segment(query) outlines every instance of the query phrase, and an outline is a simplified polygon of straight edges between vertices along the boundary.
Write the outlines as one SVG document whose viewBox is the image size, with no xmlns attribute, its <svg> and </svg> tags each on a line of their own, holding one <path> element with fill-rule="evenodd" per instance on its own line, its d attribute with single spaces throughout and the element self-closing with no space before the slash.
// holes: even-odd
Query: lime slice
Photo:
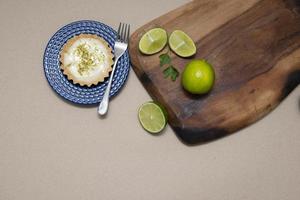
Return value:
<svg viewBox="0 0 300 200">
<path fill-rule="evenodd" d="M 147 102 L 140 106 L 139 110 L 138 111 L 138 117 L 141 124 L 144 129 L 149 132 L 154 134 L 157 133 L 161 132 L 165 127 L 167 122 L 167 116 L 165 111 L 163 107 L 160 105 L 154 102 Z"/>
<path fill-rule="evenodd" d="M 142 37 L 139 42 L 139 50 L 143 53 L 149 55 L 156 53 L 163 49 L 167 42 L 167 34 L 165 30 L 161 28 L 154 28 L 145 33 Z"/>
<path fill-rule="evenodd" d="M 182 31 L 178 30 L 176 30 L 172 32 L 169 38 L 169 45 L 172 50 L 178 55 L 182 57 L 189 57 L 195 54 L 196 52 L 196 47 L 193 41 L 187 34 Z"/>
</svg>

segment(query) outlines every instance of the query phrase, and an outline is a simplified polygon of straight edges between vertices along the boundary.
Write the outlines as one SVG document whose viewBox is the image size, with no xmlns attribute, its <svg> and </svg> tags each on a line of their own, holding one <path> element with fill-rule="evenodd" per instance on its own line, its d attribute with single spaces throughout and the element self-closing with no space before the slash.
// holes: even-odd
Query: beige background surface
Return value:
<svg viewBox="0 0 300 200">
<path fill-rule="evenodd" d="M 184 3 L 188 0 L 155 0 L 141 1 L 137 0 L 123 1 L 96 0 L 82 1 L 78 0 L 52 1 L 8 1 L 0 0 L 0 56 L 1 60 L 0 87 L 0 200 L 79 200 L 86 199 L 90 200 L 107 199 L 154 200 L 183 199 L 228 200 L 249 199 L 296 200 L 300 199 L 300 86 L 276 109 L 257 123 L 229 137 L 202 146 L 188 147 L 180 142 L 168 126 L 161 136 L 155 137 L 148 134 L 141 128 L 137 120 L 137 107 L 150 99 L 132 70 L 125 86 L 120 94 L 111 103 L 108 119 L 100 120 L 94 107 L 78 107 L 61 100 L 50 88 L 44 76 L 42 63 L 43 51 L 49 39 L 59 27 L 73 21 L 83 19 L 91 19 L 101 21 L 113 27 L 117 26 L 119 21 L 130 22 L 134 30 L 150 20 Z"/>
</svg>

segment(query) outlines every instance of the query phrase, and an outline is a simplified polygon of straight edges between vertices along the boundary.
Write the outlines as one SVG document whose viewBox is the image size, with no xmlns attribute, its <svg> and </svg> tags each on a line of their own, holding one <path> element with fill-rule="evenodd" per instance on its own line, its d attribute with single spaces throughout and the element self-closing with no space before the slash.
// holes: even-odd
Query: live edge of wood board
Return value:
<svg viewBox="0 0 300 200">
<path fill-rule="evenodd" d="M 185 143 L 189 145 L 204 143 L 226 136 L 251 124 L 263 117 L 276 107 L 300 82 L 300 1 L 291 0 L 197 0 L 182 6 L 152 21 L 138 29 L 131 37 L 129 51 L 133 68 L 138 77 L 152 98 L 165 106 L 169 115 L 169 123 L 179 138 Z M 162 70 L 159 64 L 159 54 L 148 56 L 141 54 L 138 49 L 138 44 L 141 37 L 146 31 L 155 27 L 163 27 L 169 34 L 174 30 L 179 29 L 184 31 L 194 40 L 197 47 L 196 55 L 188 59 L 180 58 L 171 52 L 172 63 L 182 72 L 186 64 L 192 59 L 201 58 L 209 62 L 215 68 L 216 78 L 214 88 L 209 94 L 202 96 L 193 96 L 184 91 L 180 83 L 180 77 L 174 82 L 163 78 Z M 168 51 L 167 47 L 160 53 Z"/>
</svg>

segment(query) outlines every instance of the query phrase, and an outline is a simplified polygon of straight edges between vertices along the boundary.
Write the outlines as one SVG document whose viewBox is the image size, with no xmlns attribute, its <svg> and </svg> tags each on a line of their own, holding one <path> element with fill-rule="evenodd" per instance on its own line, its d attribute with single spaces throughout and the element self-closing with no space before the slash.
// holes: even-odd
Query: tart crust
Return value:
<svg viewBox="0 0 300 200">
<path fill-rule="evenodd" d="M 87 86 L 89 87 L 93 85 L 97 85 L 98 83 L 103 82 L 105 78 L 109 76 L 109 74 L 112 70 L 112 66 L 114 62 L 113 60 L 114 56 L 112 53 L 112 49 L 109 45 L 104 39 L 99 36 L 91 34 L 81 34 L 77 36 L 75 36 L 67 41 L 62 48 L 61 52 L 60 53 L 60 67 L 65 75 L 67 76 L 68 80 L 72 80 L 74 84 L 78 83 L 82 86 Z M 99 64 L 94 68 L 98 68 L 98 72 L 94 73 L 94 75 L 89 76 L 89 73 L 95 69 L 93 69 L 89 68 L 85 75 L 82 75 L 79 71 L 78 63 L 74 62 L 76 61 L 71 61 L 71 63 L 72 64 L 66 62 L 69 62 L 65 59 L 68 59 L 73 56 L 74 57 L 72 49 L 75 43 L 82 39 L 88 41 L 100 42 L 102 45 L 103 49 L 102 49 L 104 56 L 104 62 L 101 67 L 101 71 L 99 71 Z M 76 65 L 76 68 L 79 73 L 74 73 L 74 68 Z M 73 70 L 70 68 L 71 64 L 72 66 L 73 66 Z"/>
</svg>

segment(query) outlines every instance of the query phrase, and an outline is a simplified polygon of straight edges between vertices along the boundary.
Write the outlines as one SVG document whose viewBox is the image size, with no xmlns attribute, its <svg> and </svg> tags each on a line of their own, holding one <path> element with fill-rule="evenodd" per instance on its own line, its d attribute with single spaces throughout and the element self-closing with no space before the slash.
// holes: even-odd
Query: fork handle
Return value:
<svg viewBox="0 0 300 200">
<path fill-rule="evenodd" d="M 110 76 L 109 81 L 107 86 L 103 97 L 100 104 L 99 103 L 98 112 L 100 115 L 104 115 L 106 114 L 108 110 L 109 100 L 110 91 L 113 78 L 116 66 L 119 59 L 120 58 L 116 58 L 115 62 L 114 63 L 112 71 Z"/>
</svg>

